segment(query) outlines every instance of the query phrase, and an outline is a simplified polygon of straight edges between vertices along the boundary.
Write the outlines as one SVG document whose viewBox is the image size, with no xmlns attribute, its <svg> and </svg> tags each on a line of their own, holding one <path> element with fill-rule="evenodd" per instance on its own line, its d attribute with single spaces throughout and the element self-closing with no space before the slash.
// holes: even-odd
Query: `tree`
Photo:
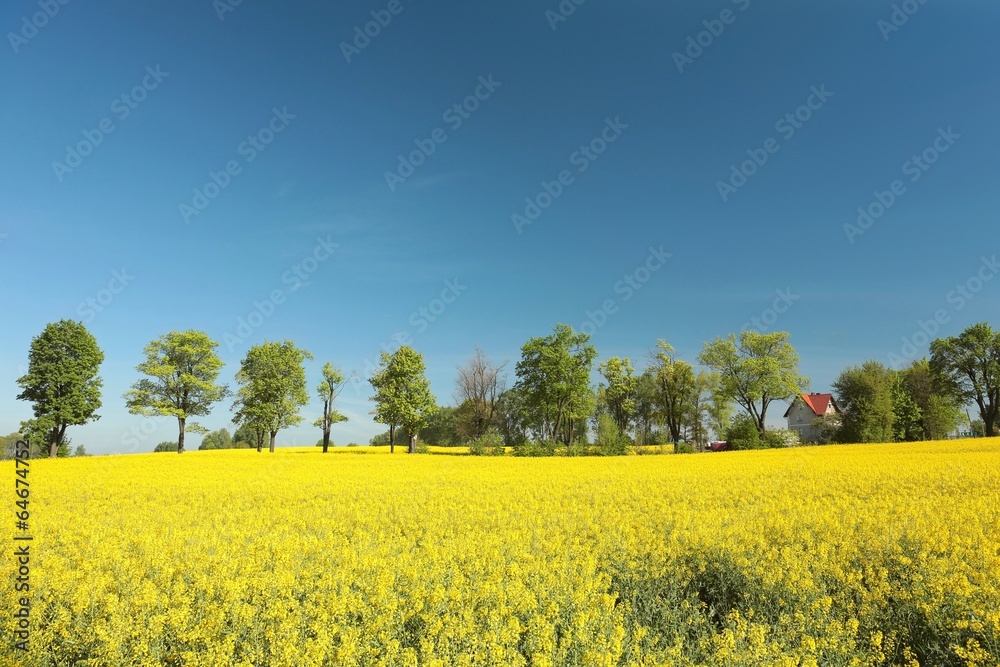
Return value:
<svg viewBox="0 0 1000 667">
<path fill-rule="evenodd" d="M 232 437 L 234 442 L 235 448 L 252 448 L 256 447 L 258 451 L 261 451 L 266 434 L 263 428 L 257 430 L 250 424 L 242 424 L 236 430 Z"/>
<path fill-rule="evenodd" d="M 654 444 L 654 430 L 657 412 L 658 394 L 655 368 L 647 368 L 637 379 L 635 395 L 635 407 L 633 420 L 635 433 L 635 440 L 637 444 Z"/>
<path fill-rule="evenodd" d="M 959 424 L 964 423 L 966 417 L 963 411 L 963 400 L 961 394 L 940 378 L 935 375 L 927 358 L 913 361 L 901 374 L 903 385 L 921 411 L 921 424 L 924 440 L 942 440 L 958 428 Z"/>
<path fill-rule="evenodd" d="M 208 415 L 212 405 L 229 395 L 228 386 L 215 383 L 224 364 L 214 351 L 219 344 L 200 331 L 190 330 L 182 332 L 172 331 L 149 343 L 144 349 L 146 360 L 136 367 L 138 371 L 151 377 L 138 380 L 124 396 L 129 413 L 147 416 L 173 416 L 177 418 L 179 431 L 176 451 L 181 455 L 184 451 L 184 438 L 186 430 L 203 433 L 207 430 L 193 422 L 187 422 L 191 417 Z"/>
<path fill-rule="evenodd" d="M 421 429 L 426 427 L 428 418 L 438 410 L 426 378 L 423 357 L 412 348 L 404 345 L 391 354 L 383 352 L 380 359 L 380 366 L 369 380 L 376 393 L 371 399 L 376 402 L 375 420 L 390 426 L 390 442 L 394 439 L 396 425 L 401 426 L 406 433 L 409 441 L 408 453 L 416 453 L 417 437 Z M 391 453 L 395 449 L 391 443 Z"/>
<path fill-rule="evenodd" d="M 837 402 L 844 412 L 840 434 L 841 440 L 845 442 L 870 443 L 889 442 L 894 440 L 895 433 L 894 392 L 897 382 L 894 372 L 877 361 L 871 360 L 865 362 L 860 366 L 853 366 L 842 371 L 833 385 L 836 395 Z"/>
<path fill-rule="evenodd" d="M 986 436 L 995 436 L 1000 408 L 1000 331 L 994 332 L 988 323 L 977 323 L 964 330 L 959 336 L 933 340 L 930 345 L 931 359 L 930 363 L 934 373 L 940 377 L 943 384 L 962 397 L 963 402 L 975 402 L 984 425 Z"/>
<path fill-rule="evenodd" d="M 463 435 L 459 433 L 458 426 L 460 409 L 452 407 L 441 407 L 433 414 L 428 417 L 427 424 L 420 432 L 419 436 L 423 442 L 443 447 L 459 446 L 463 444 Z M 466 408 L 465 419 L 472 412 L 472 408 Z M 473 423 L 470 419 L 466 424 Z"/>
<path fill-rule="evenodd" d="M 294 426 L 303 421 L 299 411 L 309 401 L 304 361 L 313 359 L 312 354 L 305 350 L 297 348 L 292 341 L 287 340 L 280 343 L 266 341 L 250 348 L 241 363 L 241 367 L 236 376 L 239 387 L 234 408 L 236 412 L 234 423 L 248 425 L 255 430 L 264 430 L 269 436 L 269 452 L 274 453 L 277 433 L 282 429 Z"/>
<path fill-rule="evenodd" d="M 656 414 L 668 431 L 676 453 L 682 434 L 682 428 L 689 418 L 697 389 L 696 378 L 693 366 L 675 357 L 673 347 L 661 339 L 652 353 L 654 364 L 654 377 L 656 384 Z"/>
<path fill-rule="evenodd" d="M 354 375 L 345 379 L 341 370 L 327 362 L 322 369 L 323 380 L 317 388 L 320 399 L 325 403 L 322 416 L 315 421 L 314 425 L 320 427 L 323 433 L 322 440 L 323 453 L 327 453 L 329 448 L 331 428 L 333 424 L 348 421 L 348 417 L 335 410 L 333 404 L 336 399 Z"/>
<path fill-rule="evenodd" d="M 718 338 L 704 346 L 698 361 L 720 375 L 720 392 L 722 396 L 736 403 L 755 419 L 761 438 L 766 434 L 765 421 L 768 408 L 774 400 L 785 401 L 807 390 L 809 380 L 798 373 L 799 356 L 790 342 L 790 334 L 786 332 L 761 333 L 754 331 L 744 331 L 739 336 L 739 344 L 732 333 L 726 339 Z"/>
<path fill-rule="evenodd" d="M 73 457 L 85 457 L 90 455 L 86 451 L 85 446 L 81 444 L 76 447 L 73 453 Z"/>
<path fill-rule="evenodd" d="M 169 441 L 163 441 L 156 446 L 153 451 L 155 453 L 170 452 L 174 452 L 178 451 L 179 442 Z"/>
<path fill-rule="evenodd" d="M 515 386 L 523 398 L 527 422 L 544 439 L 556 440 L 560 438 L 568 445 L 573 439 L 577 420 L 588 417 L 594 409 L 594 393 L 590 386 L 590 376 L 596 352 L 586 333 L 575 333 L 570 325 L 558 324 L 551 336 L 531 338 L 522 348 L 522 357 L 516 368 L 518 380 Z"/>
<path fill-rule="evenodd" d="M 491 430 L 494 426 L 496 408 L 501 394 L 505 391 L 506 375 L 502 372 L 506 364 L 495 365 L 477 345 L 474 355 L 463 366 L 459 367 L 456 382 L 455 400 L 461 408 L 459 428 L 464 436 L 470 439 L 478 439 Z"/>
<path fill-rule="evenodd" d="M 518 447 L 528 440 L 524 403 L 522 394 L 512 387 L 503 392 L 500 396 L 496 407 L 495 418 L 496 425 L 505 446 Z"/>
<path fill-rule="evenodd" d="M 219 430 L 211 432 L 205 435 L 198 449 L 203 450 L 230 449 L 234 448 L 234 442 L 232 437 L 227 429 L 223 428 Z"/>
<path fill-rule="evenodd" d="M 708 428 L 713 422 L 713 411 L 714 405 L 713 400 L 718 384 L 718 375 L 710 372 L 700 371 L 695 378 L 688 420 L 692 439 L 697 443 L 704 444 L 707 440 Z"/>
<path fill-rule="evenodd" d="M 61 446 L 66 444 L 66 431 L 69 426 L 82 425 L 101 417 L 95 413 L 101 406 L 102 379 L 97 375 L 104 356 L 95 339 L 82 323 L 64 320 L 47 325 L 41 334 L 33 339 L 30 346 L 28 372 L 16 381 L 22 390 L 17 399 L 31 402 L 33 413 L 32 428 L 40 437 L 37 442 L 49 445 L 51 457 L 56 457 Z"/>
<path fill-rule="evenodd" d="M 895 441 L 902 442 L 911 442 L 921 440 L 923 436 L 923 416 L 922 411 L 906 388 L 902 375 L 897 371 L 892 371 L 894 380 L 892 388 L 893 416 L 893 436 Z"/>
<path fill-rule="evenodd" d="M 599 370 L 607 383 L 599 389 L 598 402 L 606 406 L 611 417 L 621 433 L 625 434 L 629 430 L 636 408 L 636 389 L 638 381 L 629 358 L 613 357 L 599 365 Z"/>
</svg>

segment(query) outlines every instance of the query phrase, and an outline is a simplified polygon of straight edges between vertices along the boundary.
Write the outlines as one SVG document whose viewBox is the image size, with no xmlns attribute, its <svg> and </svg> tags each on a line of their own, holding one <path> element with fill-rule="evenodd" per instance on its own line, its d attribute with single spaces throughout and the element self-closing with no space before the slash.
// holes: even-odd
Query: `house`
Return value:
<svg viewBox="0 0 1000 667">
<path fill-rule="evenodd" d="M 795 398 L 784 416 L 788 421 L 788 429 L 797 432 L 802 442 L 817 442 L 820 437 L 819 429 L 813 425 L 814 420 L 828 414 L 844 414 L 831 394 L 810 393 L 800 395 Z"/>
</svg>

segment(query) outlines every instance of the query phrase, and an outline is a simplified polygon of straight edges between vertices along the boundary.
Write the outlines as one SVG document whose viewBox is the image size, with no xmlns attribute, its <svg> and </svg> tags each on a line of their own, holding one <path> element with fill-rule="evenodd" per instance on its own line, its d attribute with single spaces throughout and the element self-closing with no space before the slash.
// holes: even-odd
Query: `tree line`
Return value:
<svg viewBox="0 0 1000 667">
<path fill-rule="evenodd" d="M 799 374 L 799 357 L 787 332 L 745 331 L 705 343 L 694 364 L 679 358 L 669 342 L 658 340 L 639 373 L 630 358 L 612 357 L 596 364 L 601 380 L 595 387 L 591 379 L 598 353 L 587 334 L 560 323 L 549 336 L 530 338 L 523 346 L 509 388 L 505 363 L 492 362 L 480 349 L 457 372 L 453 406 L 440 407 L 430 389 L 422 354 L 406 345 L 380 355 L 380 364 L 368 379 L 373 391 L 373 418 L 389 429 L 372 444 L 406 445 L 410 453 L 419 452 L 421 440 L 439 444 L 468 444 L 472 453 L 503 453 L 508 447 L 521 454 L 627 453 L 630 447 L 672 443 L 675 452 L 685 451 L 684 442 L 705 443 L 711 434 L 741 448 L 794 445 L 798 435 L 766 428 L 767 413 L 775 401 L 790 402 L 808 389 L 809 379 Z M 176 452 L 184 453 L 186 432 L 208 433 L 195 419 L 209 415 L 215 404 L 231 397 L 235 437 L 224 430 L 207 435 L 202 448 L 252 447 L 274 451 L 278 432 L 302 422 L 301 410 L 310 400 L 304 363 L 315 357 L 288 340 L 251 346 L 235 374 L 236 392 L 218 380 L 224 364 L 215 352 L 219 343 L 198 330 L 165 333 L 145 346 L 139 377 L 123 397 L 131 414 L 177 418 Z M 872 360 L 845 370 L 833 385 L 844 414 L 818 418 L 823 441 L 873 442 L 943 438 L 960 424 L 966 406 L 977 406 L 984 435 L 994 436 L 1000 407 L 1000 333 L 979 322 L 957 336 L 932 340 L 929 357 L 897 371 Z M 21 423 L 21 434 L 34 444 L 44 443 L 52 457 L 68 451 L 67 428 L 99 419 L 102 382 L 98 372 L 105 355 L 83 323 L 64 320 L 49 324 L 30 344 L 28 372 L 17 381 L 22 390 L 17 399 L 31 402 L 34 417 Z M 313 396 L 324 408 L 314 425 L 321 430 L 323 453 L 329 450 L 332 426 L 348 419 L 333 406 L 351 378 L 327 361 Z M 161 443 L 156 450 L 172 450 L 171 443 Z"/>
</svg>

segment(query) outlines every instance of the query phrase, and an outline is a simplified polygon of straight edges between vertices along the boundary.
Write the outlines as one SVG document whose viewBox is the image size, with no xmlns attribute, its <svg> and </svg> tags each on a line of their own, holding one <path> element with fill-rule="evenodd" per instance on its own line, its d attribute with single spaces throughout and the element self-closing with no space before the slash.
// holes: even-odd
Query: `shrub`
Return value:
<svg viewBox="0 0 1000 667">
<path fill-rule="evenodd" d="M 797 446 L 801 444 L 797 432 L 786 429 L 777 429 L 773 430 L 767 430 L 764 441 L 767 447 L 772 448 L 781 448 Z"/>
<path fill-rule="evenodd" d="M 515 456 L 539 457 L 548 456 L 554 456 L 558 445 L 555 441 L 549 440 L 541 441 L 529 441 L 517 446 L 514 450 Z"/>
<path fill-rule="evenodd" d="M 600 414 L 597 419 L 596 447 L 599 454 L 606 456 L 615 456 L 628 454 L 629 447 L 630 443 L 627 437 L 621 431 L 610 415 L 604 414 Z"/>
<path fill-rule="evenodd" d="M 691 444 L 687 443 L 680 443 L 678 447 L 677 453 L 682 454 L 690 454 L 697 453 L 695 449 Z"/>
<path fill-rule="evenodd" d="M 503 440 L 499 434 L 491 432 L 473 440 L 469 444 L 469 454 L 477 456 L 501 456 L 505 455 L 505 450 Z"/>
<path fill-rule="evenodd" d="M 755 420 L 746 414 L 739 414 L 733 418 L 730 426 L 727 430 L 725 440 L 728 441 L 730 449 L 737 450 L 760 449 L 764 447 L 761 437 L 756 424 Z"/>
</svg>

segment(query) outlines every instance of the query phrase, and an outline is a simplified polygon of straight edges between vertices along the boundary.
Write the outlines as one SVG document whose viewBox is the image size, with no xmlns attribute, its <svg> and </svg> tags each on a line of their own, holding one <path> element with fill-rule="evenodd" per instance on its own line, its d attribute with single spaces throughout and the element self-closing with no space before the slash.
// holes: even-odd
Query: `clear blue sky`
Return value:
<svg viewBox="0 0 1000 667">
<path fill-rule="evenodd" d="M 14 399 L 31 338 L 60 318 L 83 319 L 106 353 L 103 419 L 69 434 L 93 453 L 144 451 L 177 434 L 171 421 L 130 436 L 145 420 L 127 414 L 122 401 L 146 342 L 172 329 L 201 328 L 219 341 L 229 383 L 249 345 L 288 337 L 317 356 L 308 369 L 311 387 L 324 360 L 361 373 L 401 333 L 424 355 L 438 402 L 451 404 L 455 370 L 478 346 L 513 369 L 522 343 L 563 321 L 579 328 L 610 299 L 612 309 L 592 335 L 601 359 L 620 354 L 641 361 L 659 337 L 693 361 L 704 342 L 763 316 L 769 329 L 789 330 L 813 389 L 824 392 L 843 367 L 871 358 L 888 363 L 938 310 L 940 333 L 951 336 L 975 321 L 999 318 L 1000 284 L 987 260 L 998 254 L 1000 81 L 999 4 L 983 1 L 907 3 L 913 14 L 893 13 L 893 2 L 794 3 L 751 0 L 667 3 L 589 0 L 562 18 L 558 2 L 342 2 L 338 3 L 76 2 L 50 7 L 18 0 L 2 4 L 0 193 L 0 432 L 13 432 L 31 409 Z M 375 433 L 367 384 L 342 396 L 351 421 L 335 428 L 335 442 L 365 441 Z M 544 180 L 557 195 L 530 225 L 513 222 L 543 190 Z M 248 333 L 237 324 L 277 290 L 282 301 Z M 280 444 L 313 444 L 320 432 L 307 426 L 279 435 Z M 856 230 L 859 206 L 878 213 L 877 191 L 896 201 Z M 388 25 L 367 27 L 378 35 L 346 50 L 373 13 Z M 435 147 L 410 174 L 399 159 L 419 148 Z M 731 170 L 752 157 L 768 160 L 744 181 Z M 201 422 L 212 429 L 230 425 L 228 403 Z M 768 312 L 782 290 L 792 292 L 780 314 Z"/>
</svg>

